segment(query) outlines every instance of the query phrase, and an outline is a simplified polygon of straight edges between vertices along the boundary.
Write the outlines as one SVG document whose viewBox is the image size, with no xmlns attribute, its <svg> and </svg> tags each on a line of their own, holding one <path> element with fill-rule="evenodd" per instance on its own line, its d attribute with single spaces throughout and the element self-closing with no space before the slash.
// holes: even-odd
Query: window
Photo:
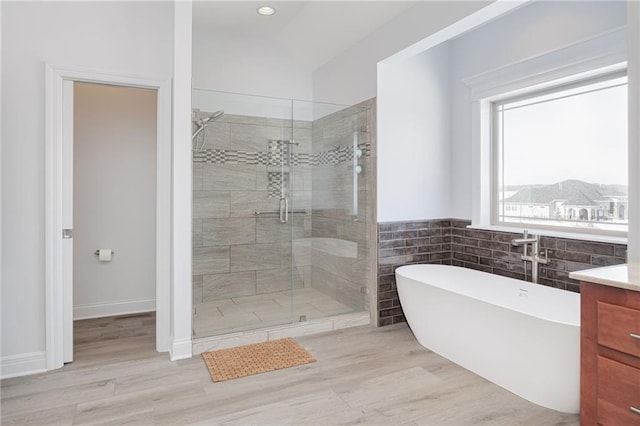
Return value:
<svg viewBox="0 0 640 426">
<path fill-rule="evenodd" d="M 611 74 L 492 102 L 493 140 L 493 193 L 491 205 L 493 224 L 573 230 L 618 235 L 627 231 L 628 219 L 627 162 L 627 80 L 625 71 Z"/>
</svg>

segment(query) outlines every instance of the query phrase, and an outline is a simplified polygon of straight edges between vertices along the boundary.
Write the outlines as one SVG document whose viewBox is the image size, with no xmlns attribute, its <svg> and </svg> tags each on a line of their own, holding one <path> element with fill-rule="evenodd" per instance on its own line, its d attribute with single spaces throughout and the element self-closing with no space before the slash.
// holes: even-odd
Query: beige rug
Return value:
<svg viewBox="0 0 640 426">
<path fill-rule="evenodd" d="M 216 382 L 272 371 L 309 363 L 317 361 L 291 337 L 282 339 L 209 352 L 202 353 L 203 358 L 209 370 L 212 380 Z"/>
</svg>

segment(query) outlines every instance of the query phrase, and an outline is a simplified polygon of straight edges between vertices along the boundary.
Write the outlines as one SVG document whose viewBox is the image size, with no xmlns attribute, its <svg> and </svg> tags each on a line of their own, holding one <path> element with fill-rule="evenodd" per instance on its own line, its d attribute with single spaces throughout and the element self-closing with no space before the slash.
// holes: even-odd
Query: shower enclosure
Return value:
<svg viewBox="0 0 640 426">
<path fill-rule="evenodd" d="M 304 321 L 369 310 L 367 273 L 373 254 L 367 231 L 371 212 L 368 179 L 372 176 L 370 148 L 370 110 L 366 105 L 353 107 L 242 95 L 195 89 L 193 95 L 193 335 L 197 338 Z"/>
</svg>

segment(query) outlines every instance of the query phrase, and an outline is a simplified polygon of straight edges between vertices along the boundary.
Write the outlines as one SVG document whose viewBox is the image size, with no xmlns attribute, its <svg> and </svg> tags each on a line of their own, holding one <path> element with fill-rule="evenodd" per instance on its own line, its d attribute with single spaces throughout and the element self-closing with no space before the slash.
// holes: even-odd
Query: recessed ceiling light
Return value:
<svg viewBox="0 0 640 426">
<path fill-rule="evenodd" d="M 275 8 L 274 8 L 270 6 L 262 6 L 257 8 L 257 13 L 264 16 L 269 16 L 275 14 L 276 11 Z"/>
</svg>

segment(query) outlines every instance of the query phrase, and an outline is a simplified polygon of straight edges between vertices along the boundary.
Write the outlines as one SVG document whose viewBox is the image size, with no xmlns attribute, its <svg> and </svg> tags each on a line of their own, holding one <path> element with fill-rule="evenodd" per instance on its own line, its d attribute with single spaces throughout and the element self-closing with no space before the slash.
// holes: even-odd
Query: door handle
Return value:
<svg viewBox="0 0 640 426">
<path fill-rule="evenodd" d="M 288 215 L 287 210 L 288 210 L 287 205 L 287 199 L 286 197 L 282 197 L 280 198 L 279 207 L 279 217 L 280 223 L 286 223 L 288 219 Z"/>
<path fill-rule="evenodd" d="M 288 223 L 289 208 L 288 207 L 288 197 L 283 197 L 285 198 L 284 207 L 285 212 L 284 217 L 284 223 Z"/>
</svg>

